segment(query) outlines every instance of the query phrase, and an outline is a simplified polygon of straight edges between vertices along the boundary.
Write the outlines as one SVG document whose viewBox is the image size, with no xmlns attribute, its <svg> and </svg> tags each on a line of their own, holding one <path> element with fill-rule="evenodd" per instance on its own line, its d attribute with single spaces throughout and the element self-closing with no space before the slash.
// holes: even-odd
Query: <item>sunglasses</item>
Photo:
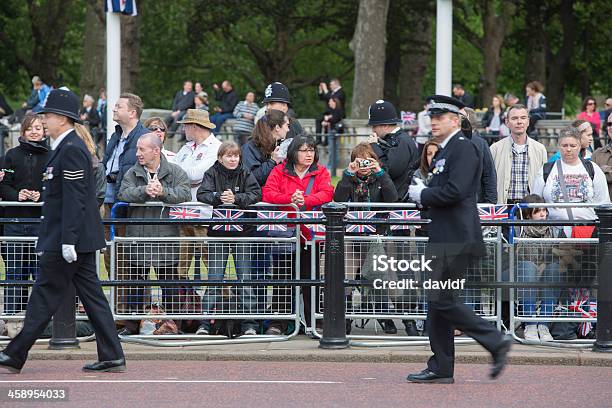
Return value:
<svg viewBox="0 0 612 408">
<path fill-rule="evenodd" d="M 612 126 L 612 122 L 607 122 L 607 127 L 611 127 Z"/>
<path fill-rule="evenodd" d="M 152 132 L 160 131 L 161 132 L 165 132 L 166 130 L 166 128 L 162 127 L 149 127 L 148 130 L 150 130 Z"/>
<path fill-rule="evenodd" d="M 587 106 L 591 105 L 595 105 L 595 102 L 589 102 L 586 104 Z"/>
</svg>

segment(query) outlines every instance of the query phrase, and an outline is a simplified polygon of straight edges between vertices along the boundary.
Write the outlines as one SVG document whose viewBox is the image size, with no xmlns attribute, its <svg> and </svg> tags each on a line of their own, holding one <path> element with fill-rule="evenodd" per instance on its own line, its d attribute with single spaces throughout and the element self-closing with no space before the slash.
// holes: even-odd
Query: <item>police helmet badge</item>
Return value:
<svg viewBox="0 0 612 408">
<path fill-rule="evenodd" d="M 264 93 L 265 97 L 270 97 L 272 94 L 272 84 L 269 84 L 266 88 Z"/>
</svg>

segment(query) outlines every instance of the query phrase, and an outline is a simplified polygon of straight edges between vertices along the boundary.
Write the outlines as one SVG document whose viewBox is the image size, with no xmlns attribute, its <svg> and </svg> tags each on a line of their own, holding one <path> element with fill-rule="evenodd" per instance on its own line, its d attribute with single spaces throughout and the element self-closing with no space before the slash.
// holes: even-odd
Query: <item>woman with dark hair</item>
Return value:
<svg viewBox="0 0 612 408">
<path fill-rule="evenodd" d="M 593 134 L 595 142 L 595 147 L 597 148 L 601 147 L 601 143 L 599 139 L 599 131 L 601 124 L 601 118 L 599 113 L 597 110 L 597 104 L 595 99 L 591 96 L 587 96 L 583 101 L 582 106 L 582 111 L 578 114 L 576 118 L 580 120 L 580 119 L 590 123 L 593 130 Z"/>
<path fill-rule="evenodd" d="M 504 122 L 505 118 L 505 107 L 503 97 L 500 95 L 494 95 L 492 99 L 492 104 L 489 108 L 485 113 L 482 119 L 482 124 L 485 128 L 485 133 L 493 135 L 499 135 L 501 126 Z"/>
<path fill-rule="evenodd" d="M 4 161 L 5 176 L 0 185 L 0 196 L 3 201 L 39 202 L 41 198 L 43 173 L 49 156 L 49 150 L 42 123 L 41 116 L 36 114 L 26 114 L 21 124 L 19 145 L 7 151 Z M 7 280 L 21 280 L 36 279 L 39 271 L 35 247 L 31 241 L 24 243 L 8 243 L 3 250 Z M 4 292 L 4 313 L 9 315 L 18 313 L 25 309 L 28 302 L 28 287 L 14 286 L 7 286 Z M 39 233 L 39 224 L 5 224 L 4 229 L 4 235 L 8 236 L 29 237 L 37 237 Z M 12 218 L 41 218 L 41 207 L 33 206 L 11 206 L 5 208 L 5 217 Z"/>
<path fill-rule="evenodd" d="M 542 93 L 544 86 L 538 81 L 532 81 L 526 85 L 526 105 L 528 110 L 530 122 L 527 133 L 532 134 L 535 130 L 535 126 L 538 121 L 546 118 L 547 105 L 546 104 L 546 98 Z"/>
<path fill-rule="evenodd" d="M 318 164 L 319 157 L 315 141 L 310 137 L 298 135 L 293 140 L 289 146 L 286 160 L 280 165 L 273 168 L 262 190 L 263 194 L 263 201 L 274 204 L 285 205 L 293 204 L 304 211 L 311 211 L 316 210 L 322 205 L 333 200 L 334 191 L 329 173 L 326 168 Z M 300 273 L 302 279 L 309 279 L 311 270 L 311 258 L 310 247 L 306 247 L 300 254 Z M 311 293 L 308 288 L 303 291 L 305 316 L 307 324 L 310 325 Z M 272 306 L 278 308 L 279 299 L 287 299 L 288 288 L 275 288 L 277 295 L 273 295 Z M 303 242 L 312 240 L 311 232 L 304 225 L 300 225 L 300 230 Z M 282 330 L 279 322 L 272 322 L 268 329 L 267 334 L 280 334 Z M 294 211 L 294 207 L 288 206 L 283 210 Z M 278 263 L 273 254 L 273 265 Z M 295 213 L 289 215 L 295 216 Z"/>
</svg>

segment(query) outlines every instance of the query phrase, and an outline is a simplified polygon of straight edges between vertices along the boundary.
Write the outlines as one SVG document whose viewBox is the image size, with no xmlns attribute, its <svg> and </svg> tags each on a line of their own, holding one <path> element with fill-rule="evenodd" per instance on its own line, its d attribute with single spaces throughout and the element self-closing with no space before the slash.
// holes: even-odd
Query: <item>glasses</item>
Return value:
<svg viewBox="0 0 612 408">
<path fill-rule="evenodd" d="M 166 131 L 166 128 L 162 127 L 150 127 L 147 129 L 151 131 L 152 132 L 157 132 L 155 131 L 164 132 Z"/>
<path fill-rule="evenodd" d="M 310 148 L 308 149 L 300 149 L 297 151 L 304 153 L 314 153 L 315 151 L 315 149 Z"/>
<path fill-rule="evenodd" d="M 611 127 L 612 126 L 612 122 L 607 122 L 607 127 Z"/>
</svg>

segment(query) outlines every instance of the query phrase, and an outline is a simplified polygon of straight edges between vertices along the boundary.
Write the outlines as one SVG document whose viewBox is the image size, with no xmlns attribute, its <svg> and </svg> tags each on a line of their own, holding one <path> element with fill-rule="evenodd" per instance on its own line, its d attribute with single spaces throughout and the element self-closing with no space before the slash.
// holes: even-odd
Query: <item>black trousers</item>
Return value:
<svg viewBox="0 0 612 408">
<path fill-rule="evenodd" d="M 446 376 L 453 376 L 455 352 L 454 347 L 454 328 L 458 329 L 473 338 L 490 352 L 495 352 L 501 344 L 503 339 L 502 335 L 493 325 L 482 318 L 458 299 L 460 291 L 442 290 L 431 290 L 429 295 L 427 320 L 430 344 L 433 355 L 428 362 L 428 369 L 439 375 Z M 471 261 L 471 257 L 463 255 L 449 257 L 445 256 L 437 258 L 432 264 L 433 268 L 432 279 L 442 280 L 449 279 L 460 279 L 466 275 L 466 270 Z"/>
<path fill-rule="evenodd" d="M 78 260 L 68 264 L 59 252 L 45 252 L 40 259 L 41 272 L 32 289 L 27 308 L 23 329 L 8 345 L 3 352 L 24 364 L 29 351 L 43 331 L 60 305 L 65 299 L 68 288 L 73 284 L 96 334 L 98 357 L 99 361 L 114 360 L 124 357 L 111 312 L 96 273 L 95 253 L 78 253 Z"/>
</svg>

